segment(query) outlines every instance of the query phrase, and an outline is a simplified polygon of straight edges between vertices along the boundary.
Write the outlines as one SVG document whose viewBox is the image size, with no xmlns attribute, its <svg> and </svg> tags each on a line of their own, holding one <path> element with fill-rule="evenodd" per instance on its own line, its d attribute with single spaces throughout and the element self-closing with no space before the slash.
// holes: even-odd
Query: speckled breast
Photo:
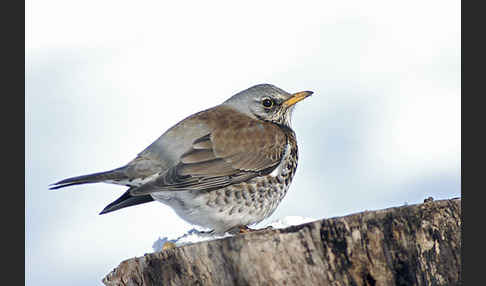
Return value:
<svg viewBox="0 0 486 286">
<path fill-rule="evenodd" d="M 184 192 L 186 191 L 160 193 L 152 194 L 156 199 L 172 207 L 179 216 L 190 223 L 213 229 L 217 232 L 223 232 L 235 227 L 242 225 L 249 225 L 257 223 L 270 216 L 275 210 L 286 194 L 296 171 L 298 160 L 298 150 L 294 132 L 288 128 L 287 135 L 288 148 L 281 162 L 275 171 L 269 174 L 253 178 L 247 181 L 227 186 L 223 188 L 206 192 L 194 191 Z"/>
<path fill-rule="evenodd" d="M 218 208 L 218 212 L 226 213 L 228 218 L 240 214 L 245 217 L 242 224 L 251 224 L 259 222 L 272 214 L 285 196 L 296 171 L 298 158 L 296 145 L 290 147 L 290 151 L 288 155 L 282 162 L 282 167 L 276 175 L 269 174 L 261 177 L 257 177 L 245 182 L 228 186 L 223 189 L 211 192 L 208 196 L 206 204 L 210 207 Z"/>
<path fill-rule="evenodd" d="M 238 225 L 246 225 L 258 223 L 272 214 L 285 196 L 295 174 L 298 162 L 298 150 L 295 135 L 292 130 L 288 130 L 287 135 L 288 144 L 289 148 L 284 157 L 276 172 L 259 177 L 254 178 L 246 182 L 228 186 L 223 189 L 210 192 L 207 196 L 205 202 L 208 207 L 213 208 L 220 214 L 218 217 L 223 225 L 215 228 L 229 228 Z"/>
</svg>

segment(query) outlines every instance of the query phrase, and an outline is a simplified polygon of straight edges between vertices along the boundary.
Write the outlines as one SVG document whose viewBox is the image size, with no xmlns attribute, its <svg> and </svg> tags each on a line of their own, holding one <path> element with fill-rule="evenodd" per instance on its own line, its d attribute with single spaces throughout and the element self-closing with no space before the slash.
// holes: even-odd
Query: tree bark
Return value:
<svg viewBox="0 0 486 286">
<path fill-rule="evenodd" d="M 103 279 L 103 283 L 110 285 L 461 285 L 461 200 L 457 198 L 449 200 L 427 201 L 422 204 L 404 206 L 375 211 L 367 211 L 342 217 L 326 219 L 282 229 L 256 231 L 216 240 L 201 242 L 145 255 L 124 261 Z"/>
</svg>

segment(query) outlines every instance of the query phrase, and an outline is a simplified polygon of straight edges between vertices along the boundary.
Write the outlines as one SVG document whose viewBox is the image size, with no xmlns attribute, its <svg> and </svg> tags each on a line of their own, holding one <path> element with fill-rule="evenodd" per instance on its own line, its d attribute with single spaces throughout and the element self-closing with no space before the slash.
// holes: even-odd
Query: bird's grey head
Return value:
<svg viewBox="0 0 486 286">
<path fill-rule="evenodd" d="M 231 107 L 253 118 L 268 121 L 279 124 L 285 125 L 290 127 L 292 112 L 296 103 L 314 93 L 310 91 L 305 91 L 292 94 L 285 91 L 271 84 L 259 84 L 242 91 L 234 95 L 223 103 L 223 104 Z"/>
</svg>

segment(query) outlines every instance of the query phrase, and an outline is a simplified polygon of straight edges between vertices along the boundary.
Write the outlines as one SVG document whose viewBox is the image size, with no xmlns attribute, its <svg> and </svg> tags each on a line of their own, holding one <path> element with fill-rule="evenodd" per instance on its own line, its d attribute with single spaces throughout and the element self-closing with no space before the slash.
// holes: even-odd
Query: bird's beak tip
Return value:
<svg viewBox="0 0 486 286">
<path fill-rule="evenodd" d="M 311 95 L 315 92 L 312 91 L 303 91 L 299 92 L 292 94 L 292 96 L 283 103 L 288 107 L 289 107 L 293 105 Z"/>
</svg>

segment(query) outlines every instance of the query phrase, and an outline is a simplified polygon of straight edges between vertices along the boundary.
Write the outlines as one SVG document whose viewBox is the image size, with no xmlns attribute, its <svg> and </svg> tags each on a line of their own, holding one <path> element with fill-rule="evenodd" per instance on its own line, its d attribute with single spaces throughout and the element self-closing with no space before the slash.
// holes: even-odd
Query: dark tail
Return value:
<svg viewBox="0 0 486 286">
<path fill-rule="evenodd" d="M 138 196 L 134 196 L 130 195 L 130 189 L 129 189 L 119 198 L 104 208 L 100 214 L 104 214 L 123 208 L 131 206 L 145 203 L 150 202 L 155 200 L 149 195 Z"/>
<path fill-rule="evenodd" d="M 66 187 L 80 184 L 95 183 L 102 182 L 108 180 L 120 180 L 127 179 L 127 176 L 124 174 L 123 169 L 124 167 L 108 171 L 85 175 L 74 177 L 69 178 L 65 179 L 53 184 L 51 184 L 49 189 L 53 190 Z"/>
</svg>

